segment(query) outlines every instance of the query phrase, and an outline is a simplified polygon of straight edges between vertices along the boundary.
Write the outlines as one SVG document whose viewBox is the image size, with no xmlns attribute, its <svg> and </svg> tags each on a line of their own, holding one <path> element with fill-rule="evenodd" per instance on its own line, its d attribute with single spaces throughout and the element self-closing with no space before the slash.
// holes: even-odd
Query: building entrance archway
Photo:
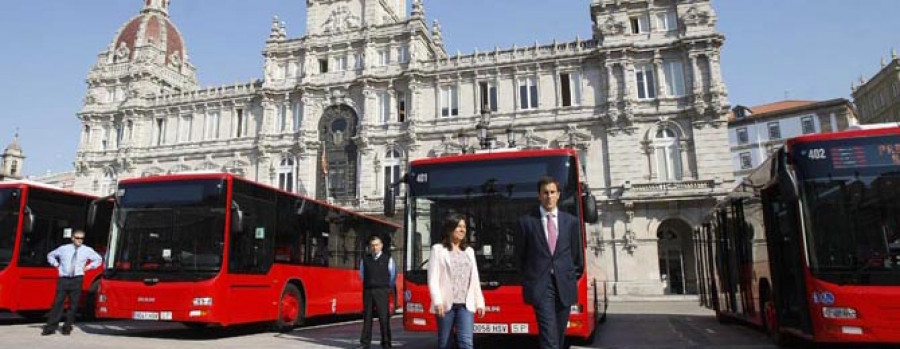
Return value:
<svg viewBox="0 0 900 349">
<path fill-rule="evenodd" d="M 354 139 L 358 134 L 358 118 L 356 112 L 350 107 L 346 105 L 338 105 L 327 108 L 324 112 L 319 123 L 321 147 L 319 151 L 318 177 L 316 195 L 320 199 L 334 200 L 343 204 L 351 203 L 357 198 L 358 188 L 358 148 Z"/>
<path fill-rule="evenodd" d="M 695 255 L 692 236 L 692 229 L 687 223 L 679 219 L 667 219 L 657 228 L 660 279 L 665 283 L 664 294 L 697 294 L 697 275 L 695 265 Z"/>
</svg>

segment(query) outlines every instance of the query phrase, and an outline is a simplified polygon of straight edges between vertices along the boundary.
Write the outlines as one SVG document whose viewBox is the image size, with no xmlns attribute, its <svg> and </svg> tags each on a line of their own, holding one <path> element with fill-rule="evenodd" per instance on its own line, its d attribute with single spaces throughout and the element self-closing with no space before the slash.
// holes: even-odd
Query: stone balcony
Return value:
<svg viewBox="0 0 900 349">
<path fill-rule="evenodd" d="M 632 200 L 651 199 L 663 199 L 686 198 L 707 197 L 711 195 L 720 194 L 725 190 L 722 186 L 721 181 L 716 179 L 710 179 L 708 180 L 690 180 L 667 182 L 652 182 L 634 183 L 626 182 L 619 193 L 618 199 Z"/>
</svg>

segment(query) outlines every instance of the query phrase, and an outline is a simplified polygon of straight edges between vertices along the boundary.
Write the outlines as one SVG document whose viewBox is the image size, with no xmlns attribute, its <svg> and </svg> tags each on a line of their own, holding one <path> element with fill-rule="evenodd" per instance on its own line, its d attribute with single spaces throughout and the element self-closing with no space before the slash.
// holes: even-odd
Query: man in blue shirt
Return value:
<svg viewBox="0 0 900 349">
<path fill-rule="evenodd" d="M 72 243 L 63 245 L 52 251 L 47 256 L 49 264 L 57 268 L 59 276 L 56 294 L 47 322 L 43 328 L 42 335 L 49 335 L 55 333 L 61 319 L 64 304 L 67 297 L 69 301 L 69 307 L 64 325 L 61 330 L 62 335 L 67 335 L 71 333 L 81 294 L 83 279 L 85 271 L 100 267 L 103 258 L 90 247 L 83 244 L 85 232 L 77 229 L 72 235 Z"/>
<path fill-rule="evenodd" d="M 363 282 L 363 304 L 364 324 L 360 339 L 361 347 L 368 348 L 371 342 L 373 311 L 373 305 L 378 315 L 381 334 L 381 347 L 386 348 L 391 348 L 391 338 L 389 304 L 389 297 L 394 288 L 396 277 L 396 268 L 394 262 L 390 256 L 383 252 L 383 242 L 379 236 L 374 235 L 369 238 L 370 253 L 365 255 L 360 262 L 360 277 Z"/>
</svg>

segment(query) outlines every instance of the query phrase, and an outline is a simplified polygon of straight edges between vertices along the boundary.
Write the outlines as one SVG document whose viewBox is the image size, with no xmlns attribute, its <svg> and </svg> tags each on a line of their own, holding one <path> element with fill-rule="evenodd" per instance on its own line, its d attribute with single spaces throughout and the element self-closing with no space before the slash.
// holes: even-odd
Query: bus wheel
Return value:
<svg viewBox="0 0 900 349">
<path fill-rule="evenodd" d="M 99 279 L 93 282 L 90 287 L 88 291 L 83 295 L 84 300 L 83 305 L 79 312 L 85 320 L 89 321 L 93 321 L 97 319 L 96 312 L 96 302 L 97 292 L 99 289 Z"/>
<path fill-rule="evenodd" d="M 289 284 L 285 288 L 279 303 L 279 308 L 278 317 L 275 325 L 275 329 L 280 332 L 288 332 L 298 325 L 302 322 L 303 306 L 303 301 L 296 286 Z"/>
<path fill-rule="evenodd" d="M 763 302 L 762 312 L 763 310 L 762 318 L 764 325 L 767 334 L 776 345 L 785 346 L 789 344 L 786 337 L 780 332 L 777 314 L 773 300 L 769 299 L 765 299 Z"/>
</svg>

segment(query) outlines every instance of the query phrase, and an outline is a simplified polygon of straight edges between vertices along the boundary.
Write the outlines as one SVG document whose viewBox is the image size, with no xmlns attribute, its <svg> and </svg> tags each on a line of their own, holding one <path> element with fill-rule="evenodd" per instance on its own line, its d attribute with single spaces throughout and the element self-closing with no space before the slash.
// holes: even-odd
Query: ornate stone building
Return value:
<svg viewBox="0 0 900 349">
<path fill-rule="evenodd" d="M 896 51 L 892 49 L 890 55 L 890 59 L 887 63 L 882 56 L 880 70 L 867 81 L 860 75 L 858 86 L 855 81 L 851 86 L 853 101 L 859 113 L 859 123 L 866 124 L 900 122 L 900 60 Z"/>
<path fill-rule="evenodd" d="M 116 179 L 190 170 L 221 170 L 363 211 L 378 213 L 386 182 L 404 171 L 408 160 L 460 152 L 464 133 L 471 133 L 484 108 L 489 112 L 489 129 L 495 134 L 516 133 L 519 148 L 575 147 L 580 150 L 587 169 L 586 179 L 601 202 L 602 222 L 589 227 L 589 260 L 614 282 L 611 290 L 621 294 L 694 293 L 692 230 L 732 182 L 726 123 L 729 106 L 718 63 L 724 37 L 715 30 L 716 17 L 708 0 L 595 0 L 585 7 L 592 17 L 594 37 L 453 55 L 445 51 L 439 22 L 428 23 L 423 2 L 400 0 L 307 0 L 307 26 L 305 36 L 288 38 L 286 24 L 274 19 L 264 52 L 263 79 L 227 86 L 198 87 L 183 38 L 168 16 L 168 0 L 148 0 L 140 14 L 125 24 L 90 71 L 84 107 L 78 115 L 84 124 L 76 162 L 76 189 L 102 194 L 111 192 Z"/>
<path fill-rule="evenodd" d="M 0 180 L 9 180 L 22 179 L 23 177 L 22 170 L 25 157 L 18 140 L 18 132 L 11 142 L 0 156 Z"/>
</svg>

